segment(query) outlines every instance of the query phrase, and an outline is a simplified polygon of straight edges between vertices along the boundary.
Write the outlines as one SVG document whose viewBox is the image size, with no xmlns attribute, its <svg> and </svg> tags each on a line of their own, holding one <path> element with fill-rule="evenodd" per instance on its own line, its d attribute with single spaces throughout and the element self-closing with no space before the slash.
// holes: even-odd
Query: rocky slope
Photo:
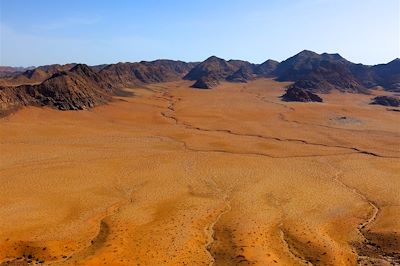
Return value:
<svg viewBox="0 0 400 266">
<path fill-rule="evenodd" d="M 110 100 L 112 95 L 121 91 L 120 88 L 136 86 L 144 84 L 171 81 L 180 79 L 196 64 L 169 60 L 158 60 L 150 62 L 128 63 L 122 63 L 107 65 L 100 65 L 92 67 L 80 64 L 56 65 L 43 66 L 30 70 L 24 72 L 13 77 L 0 79 L 0 110 L 3 114 L 22 106 L 31 105 L 47 106 L 63 110 L 73 110 L 89 108 L 106 103 Z"/>
<path fill-rule="evenodd" d="M 178 80 L 188 73 L 195 65 L 195 63 L 188 63 L 180 61 L 166 60 L 158 60 L 149 62 L 144 61 L 137 63 L 120 63 L 108 65 L 102 68 L 99 72 L 102 76 L 108 79 L 110 83 L 116 86 L 123 87 L 135 86 L 143 84 L 163 82 Z"/>
<path fill-rule="evenodd" d="M 379 85 L 385 88 L 386 90 L 391 91 L 400 92 L 400 59 L 398 58 L 386 64 L 382 64 L 376 65 L 371 67 L 373 74 L 375 78 L 376 85 Z"/>
<path fill-rule="evenodd" d="M 215 81 L 215 79 L 219 81 L 224 80 L 231 82 L 241 82 L 243 83 L 258 77 L 271 77 L 271 74 L 275 68 L 277 66 L 278 62 L 271 60 L 269 60 L 259 65 L 253 64 L 246 61 L 238 60 L 231 60 L 227 61 L 223 59 L 219 58 L 215 56 L 212 56 L 207 59 L 196 66 L 183 78 L 187 80 L 192 80 L 196 81 L 192 87 L 201 88 L 196 85 L 204 86 L 204 81 L 213 80 Z"/>
<path fill-rule="evenodd" d="M 36 67 L 26 67 L 28 68 L 22 67 L 18 67 L 4 66 L 0 66 L 0 78 L 9 77 L 11 77 L 19 74 L 28 70 L 34 69 Z"/>
<path fill-rule="evenodd" d="M 118 89 L 152 83 L 172 81 L 182 79 L 195 81 L 191 87 L 203 89 L 215 88 L 221 81 L 236 82 L 246 82 L 253 79 L 264 77 L 274 77 L 279 81 L 290 81 L 294 82 L 283 98 L 287 100 L 310 101 L 319 101 L 320 97 L 313 93 L 327 93 L 333 90 L 357 93 L 369 93 L 369 89 L 379 85 L 388 91 L 400 91 L 400 59 L 396 59 L 386 64 L 371 66 L 351 63 L 338 54 L 319 54 L 306 50 L 280 63 L 272 60 L 268 60 L 261 64 L 254 64 L 240 60 L 226 60 L 213 56 L 200 63 L 188 63 L 180 61 L 167 60 L 145 61 L 134 63 L 121 63 L 89 67 L 85 65 L 68 64 L 64 65 L 49 65 L 27 70 L 23 72 L 14 72 L 6 77 L 0 78 L 0 109 L 5 111 L 29 104 L 44 105 L 64 110 L 89 108 L 107 102 Z M 7 72 L 16 69 L 0 68 Z"/>
<path fill-rule="evenodd" d="M 267 77 L 274 77 L 279 81 L 293 81 L 297 88 L 301 88 L 312 92 L 323 93 L 328 93 L 333 90 L 338 90 L 343 92 L 362 93 L 369 93 L 368 89 L 378 86 L 382 86 L 385 90 L 392 91 L 400 91 L 400 59 L 396 59 L 386 64 L 371 66 L 359 64 L 355 64 L 345 59 L 338 54 L 330 54 L 326 53 L 320 54 L 311 51 L 305 50 L 297 54 L 280 63 L 272 60 L 268 60 L 260 65 L 250 63 L 245 61 L 235 60 L 226 61 L 223 59 L 213 56 L 200 63 L 189 72 L 184 78 L 188 80 L 200 80 L 211 76 L 219 81 L 224 80 L 231 82 L 246 82 L 254 78 Z M 195 82 L 194 87 L 203 82 Z"/>
<path fill-rule="evenodd" d="M 100 75 L 85 65 L 79 64 L 67 71 L 58 72 L 39 84 L 29 85 L 22 85 L 14 87 L 0 87 L 0 110 L 3 114 L 22 106 L 30 105 L 47 106 L 63 110 L 78 110 L 93 107 L 108 102 L 111 98 L 113 89 L 110 83 Z"/>
<path fill-rule="evenodd" d="M 255 74 L 259 77 L 273 77 L 273 73 L 279 64 L 279 62 L 274 60 L 268 59 L 270 60 L 268 60 L 261 64 L 256 66 L 254 70 L 254 74 Z"/>
<path fill-rule="evenodd" d="M 342 91 L 367 93 L 366 89 L 350 70 L 351 63 L 343 58 L 338 54 L 319 54 L 309 51 L 303 51 L 298 54 L 280 63 L 273 74 L 276 76 L 278 81 L 295 81 L 296 87 L 306 89 L 310 91 L 326 93 L 334 89 Z"/>
<path fill-rule="evenodd" d="M 49 78 L 53 75 L 61 71 L 67 71 L 77 64 L 72 63 L 70 64 L 60 65 L 58 64 L 42 66 L 24 71 L 2 79 L 0 79 L 0 85 L 5 86 L 15 86 L 29 84 L 36 84 L 40 83 Z"/>
<path fill-rule="evenodd" d="M 368 93 L 368 89 L 378 86 L 383 86 L 385 90 L 396 91 L 400 90 L 400 60 L 396 59 L 389 63 L 380 65 L 370 66 L 359 64 L 355 64 L 346 60 L 338 54 L 319 54 L 306 50 L 280 63 L 272 74 L 277 77 L 277 81 L 294 81 L 297 87 L 309 90 L 315 92 L 319 92 L 326 93 L 332 90 L 336 90 L 357 93 Z"/>
<path fill-rule="evenodd" d="M 212 76 L 205 76 L 207 77 L 202 77 L 197 80 L 192 86 L 193 88 L 202 89 L 211 89 L 219 85 L 219 80 L 216 78 Z"/>
<path fill-rule="evenodd" d="M 254 78 L 255 78 L 254 72 L 254 68 L 251 66 L 243 66 L 233 73 L 226 78 L 227 81 L 234 82 L 240 82 L 245 83 L 250 80 Z"/>
<path fill-rule="evenodd" d="M 188 74 L 184 76 L 184 79 L 189 80 L 197 80 L 201 78 L 207 77 L 211 75 L 218 79 L 224 79 L 239 69 L 241 64 L 244 64 L 239 61 L 235 61 L 231 63 L 224 60 L 215 56 L 211 56 L 190 70 Z"/>
</svg>

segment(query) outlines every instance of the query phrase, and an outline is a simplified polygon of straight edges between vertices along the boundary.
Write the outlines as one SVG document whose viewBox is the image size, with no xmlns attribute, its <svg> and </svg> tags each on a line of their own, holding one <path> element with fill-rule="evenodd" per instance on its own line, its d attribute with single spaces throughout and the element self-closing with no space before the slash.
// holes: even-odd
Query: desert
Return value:
<svg viewBox="0 0 400 266">
<path fill-rule="evenodd" d="M 324 95 L 324 103 L 285 102 L 279 99 L 288 83 L 262 78 L 245 83 L 223 82 L 213 90 L 193 89 L 189 80 L 152 84 L 125 90 L 126 96 L 114 96 L 109 104 L 83 111 L 60 111 L 46 107 L 26 107 L 1 119 L 1 202 L 0 259 L 3 265 L 45 264 L 52 265 L 298 265 L 348 265 L 376 263 L 382 265 L 399 264 L 399 189 L 399 118 L 397 112 L 388 111 L 386 107 L 369 104 L 371 96 L 339 92 Z M 377 89 L 375 95 L 391 94 Z"/>
<path fill-rule="evenodd" d="M 284 0 L 119 1 L 75 0 L 50 1 L 0 0 L 0 266 L 99 266 L 243 266 L 400 266 L 400 0 Z"/>
</svg>

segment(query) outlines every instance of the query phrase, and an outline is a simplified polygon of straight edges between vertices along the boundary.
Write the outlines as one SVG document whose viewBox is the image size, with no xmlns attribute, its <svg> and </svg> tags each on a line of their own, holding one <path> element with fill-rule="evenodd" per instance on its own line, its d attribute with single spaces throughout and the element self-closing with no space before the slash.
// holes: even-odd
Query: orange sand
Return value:
<svg viewBox="0 0 400 266">
<path fill-rule="evenodd" d="M 197 90 L 189 88 L 190 83 L 184 81 L 153 85 L 129 90 L 135 94 L 131 97 L 116 97 L 112 103 L 87 111 L 58 111 L 50 109 L 29 107 L 0 120 L 0 265 L 23 265 L 29 262 L 56 265 L 250 265 L 354 265 L 361 263 L 387 265 L 399 258 L 400 246 L 400 117 L 398 112 L 387 111 L 385 107 L 368 105 L 371 96 L 335 93 L 323 96 L 325 103 L 284 103 L 278 98 L 286 84 L 264 79 L 245 84 L 225 83 L 213 90 Z"/>
</svg>

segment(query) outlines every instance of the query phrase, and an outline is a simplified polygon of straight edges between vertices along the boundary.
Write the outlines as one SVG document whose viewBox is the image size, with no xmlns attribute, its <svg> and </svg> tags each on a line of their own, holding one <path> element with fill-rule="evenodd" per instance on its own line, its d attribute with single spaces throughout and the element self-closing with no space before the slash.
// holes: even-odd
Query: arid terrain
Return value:
<svg viewBox="0 0 400 266">
<path fill-rule="evenodd" d="M 372 95 L 334 91 L 322 95 L 324 102 L 284 102 L 280 98 L 289 82 L 280 82 L 265 78 L 259 78 L 245 83 L 230 83 L 223 81 L 211 91 L 191 88 L 193 81 L 187 80 L 133 86 L 116 96 L 107 104 L 80 111 L 61 111 L 47 107 L 26 106 L 0 120 L 0 265 L 22 265 L 35 264 L 58 265 L 277 265 L 400 265 L 400 114 L 396 108 L 369 104 L 373 96 L 396 94 L 381 90 L 371 90 Z"/>
</svg>

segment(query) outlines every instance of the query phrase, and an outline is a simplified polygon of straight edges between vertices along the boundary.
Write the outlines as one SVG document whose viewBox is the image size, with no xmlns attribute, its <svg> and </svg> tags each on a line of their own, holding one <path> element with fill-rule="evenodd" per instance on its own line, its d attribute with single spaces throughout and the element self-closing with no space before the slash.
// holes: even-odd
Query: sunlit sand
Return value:
<svg viewBox="0 0 400 266">
<path fill-rule="evenodd" d="M 115 98 L 111 103 L 88 111 L 61 111 L 45 108 L 28 107 L 0 120 L 0 263 L 14 265 L 37 263 L 56 265 L 266 265 L 353 265 L 360 263 L 388 265 L 400 260 L 400 189 L 399 112 L 387 111 L 386 107 L 369 105 L 371 95 L 334 93 L 323 95 L 325 103 L 287 103 L 280 100 L 286 84 L 267 79 L 261 79 L 245 84 L 224 83 L 212 90 L 197 90 L 188 87 L 194 82 L 183 81 L 150 85 L 141 88 L 127 89 L 133 96 Z M 378 95 L 386 92 L 374 91 Z"/>
</svg>

